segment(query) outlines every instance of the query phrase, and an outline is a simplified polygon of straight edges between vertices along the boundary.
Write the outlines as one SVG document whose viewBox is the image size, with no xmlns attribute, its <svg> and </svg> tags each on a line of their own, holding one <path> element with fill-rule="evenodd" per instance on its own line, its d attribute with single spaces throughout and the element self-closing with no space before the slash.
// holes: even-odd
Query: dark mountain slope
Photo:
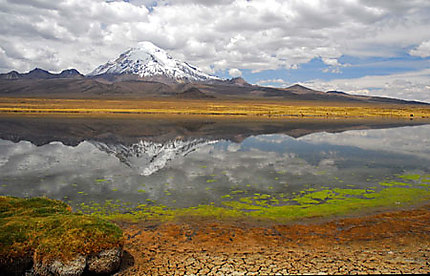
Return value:
<svg viewBox="0 0 430 276">
<path fill-rule="evenodd" d="M 207 95 L 198 89 L 198 88 L 193 87 L 179 93 L 176 95 L 178 98 L 193 99 L 202 99 L 215 98 L 214 96 L 208 95 Z"/>
</svg>

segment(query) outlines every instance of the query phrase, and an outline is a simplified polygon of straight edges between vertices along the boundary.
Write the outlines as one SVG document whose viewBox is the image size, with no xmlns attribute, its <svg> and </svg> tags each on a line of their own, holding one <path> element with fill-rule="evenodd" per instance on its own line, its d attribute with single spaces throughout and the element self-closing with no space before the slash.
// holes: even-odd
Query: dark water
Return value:
<svg viewBox="0 0 430 276">
<path fill-rule="evenodd" d="M 380 182 L 398 175 L 411 174 L 430 175 L 430 125 L 412 125 L 385 123 L 342 122 L 329 124 L 294 121 L 288 122 L 221 122 L 168 122 L 117 121 L 110 124 L 104 121 L 80 121 L 27 119 L 23 120 L 1 120 L 2 136 L 0 140 L 0 194 L 24 197 L 41 196 L 65 200 L 77 209 L 81 203 L 92 204 L 103 204 L 107 201 L 126 203 L 131 206 L 147 203 L 175 207 L 187 207 L 210 203 L 217 204 L 234 191 L 240 191 L 250 194 L 289 195 L 310 188 L 333 187 L 350 188 L 368 188 L 377 186 Z"/>
</svg>

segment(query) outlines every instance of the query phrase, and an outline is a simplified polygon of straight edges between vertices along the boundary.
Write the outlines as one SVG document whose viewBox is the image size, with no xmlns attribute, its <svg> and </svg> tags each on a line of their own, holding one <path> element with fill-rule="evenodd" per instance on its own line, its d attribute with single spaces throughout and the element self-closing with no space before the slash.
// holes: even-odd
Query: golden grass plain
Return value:
<svg viewBox="0 0 430 276">
<path fill-rule="evenodd" d="M 2 97 L 0 101 L 0 114 L 7 115 L 51 115 L 103 117 L 114 117 L 128 115 L 161 115 L 174 116 L 179 115 L 200 116 L 270 118 L 387 118 L 430 119 L 430 106 L 420 105 L 343 103 L 338 102 L 290 101 L 260 100 L 224 100 L 213 99 L 205 100 L 160 98 L 140 99 L 68 99 L 34 98 L 22 98 Z"/>
</svg>

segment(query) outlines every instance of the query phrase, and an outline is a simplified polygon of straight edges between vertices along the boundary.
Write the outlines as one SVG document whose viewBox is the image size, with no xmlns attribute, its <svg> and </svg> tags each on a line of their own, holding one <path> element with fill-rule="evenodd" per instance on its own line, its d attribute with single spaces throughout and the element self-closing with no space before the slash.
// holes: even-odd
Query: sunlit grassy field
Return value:
<svg viewBox="0 0 430 276">
<path fill-rule="evenodd" d="M 249 100 L 222 100 L 212 99 L 208 100 L 170 99 L 144 99 L 132 100 L 128 99 L 122 100 L 88 99 L 52 99 L 30 98 L 0 98 L 0 114 L 37 114 L 41 115 L 52 114 L 60 114 L 80 116 L 113 116 L 146 114 L 165 115 L 189 115 L 212 116 L 236 116 L 269 118 L 280 117 L 308 117 L 351 118 L 403 118 L 426 119 L 430 118 L 430 106 L 418 105 L 393 105 L 329 102 L 319 102 L 305 101 L 299 102 L 264 100 L 255 101 Z"/>
</svg>

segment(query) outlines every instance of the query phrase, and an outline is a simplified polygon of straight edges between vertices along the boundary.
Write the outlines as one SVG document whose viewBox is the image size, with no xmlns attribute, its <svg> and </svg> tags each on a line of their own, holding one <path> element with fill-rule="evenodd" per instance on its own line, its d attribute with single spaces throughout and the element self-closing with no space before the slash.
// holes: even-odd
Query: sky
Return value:
<svg viewBox="0 0 430 276">
<path fill-rule="evenodd" d="M 99 65 L 116 58 L 119 54 L 143 41 L 150 41 L 167 51 L 174 57 L 199 67 L 206 72 L 224 78 L 241 77 L 253 84 L 280 87 L 287 87 L 296 83 L 322 91 L 339 90 L 354 94 L 377 95 L 430 102 L 430 1 L 425 0 L 259 0 L 91 0 L 0 0 L 0 74 L 14 70 L 24 73 L 36 67 L 55 72 L 74 67 L 86 75 Z"/>
</svg>

